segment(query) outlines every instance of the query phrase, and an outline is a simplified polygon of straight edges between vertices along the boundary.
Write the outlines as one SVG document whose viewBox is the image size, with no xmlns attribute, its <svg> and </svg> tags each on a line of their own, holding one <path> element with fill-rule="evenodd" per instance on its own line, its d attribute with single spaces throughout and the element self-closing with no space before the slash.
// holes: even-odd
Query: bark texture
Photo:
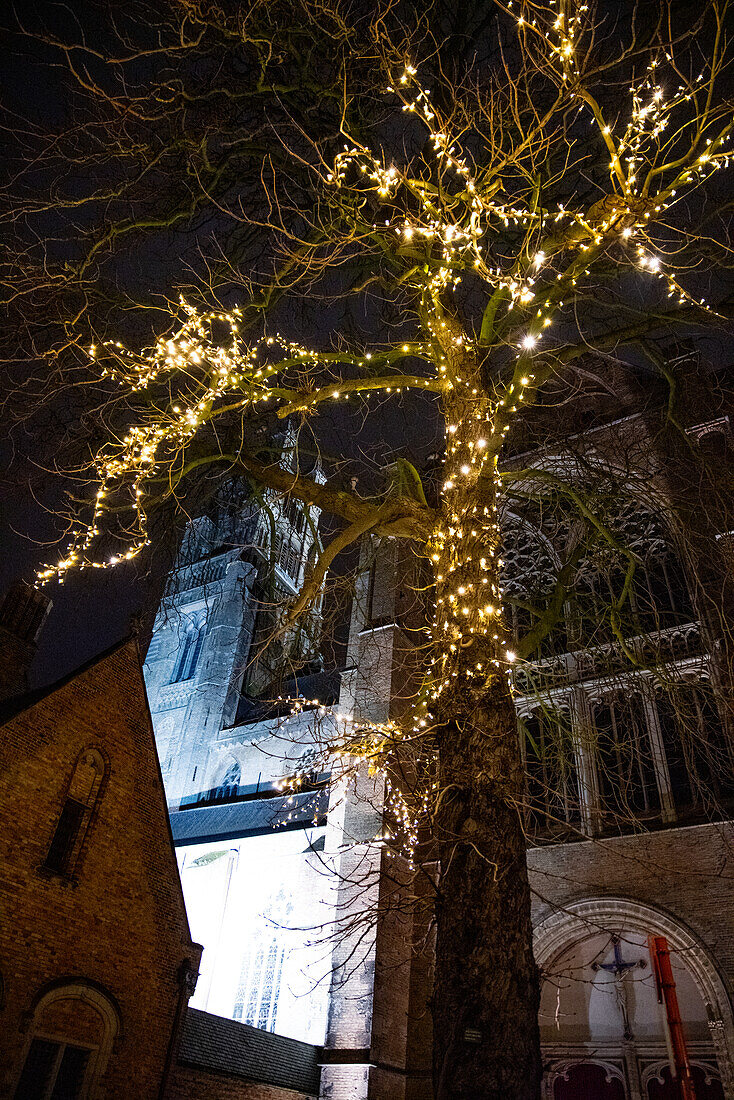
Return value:
<svg viewBox="0 0 734 1100">
<path fill-rule="evenodd" d="M 525 840 L 520 816 L 524 779 L 516 719 L 508 675 L 511 665 L 500 608 L 498 493 L 495 440 L 498 408 L 483 391 L 479 363 L 465 351 L 461 337 L 446 320 L 446 356 L 457 383 L 447 404 L 447 443 L 440 523 L 435 535 L 432 559 L 436 567 L 436 613 L 434 629 L 436 695 L 431 709 L 438 749 L 438 795 L 433 822 L 440 860 L 434 1000 L 434 1095 L 438 1100 L 539 1100 L 541 1065 L 538 1022 L 539 978 L 533 955 Z"/>
<path fill-rule="evenodd" d="M 534 1100 L 540 1096 L 541 1065 L 538 1026 L 539 976 L 532 952 L 532 933 L 524 835 L 517 807 L 523 783 L 514 707 L 507 685 L 499 679 L 491 692 L 475 698 L 468 692 L 440 732 L 441 776 L 444 793 L 435 822 L 441 860 L 440 890 L 437 907 L 437 944 L 433 1009 L 434 1031 L 434 1093 L 437 1100 Z"/>
</svg>

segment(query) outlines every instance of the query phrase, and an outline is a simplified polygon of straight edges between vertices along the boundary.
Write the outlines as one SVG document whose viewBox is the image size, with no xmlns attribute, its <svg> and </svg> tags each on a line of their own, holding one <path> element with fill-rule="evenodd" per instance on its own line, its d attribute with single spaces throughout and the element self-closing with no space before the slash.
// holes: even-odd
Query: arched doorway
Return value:
<svg viewBox="0 0 734 1100">
<path fill-rule="evenodd" d="M 697 1100 L 734 1100 L 729 1052 L 734 1034 L 730 1004 L 718 974 L 706 951 L 687 930 L 662 913 L 623 899 L 601 899 L 577 904 L 547 919 L 536 930 L 536 955 L 544 977 L 540 1013 L 541 1039 L 548 1070 L 545 1083 L 545 1100 L 675 1100 L 680 1097 L 671 1074 L 674 1066 L 670 1051 L 666 1008 L 659 1000 L 648 940 L 649 935 L 664 937 L 669 947 L 673 978 Z"/>
</svg>

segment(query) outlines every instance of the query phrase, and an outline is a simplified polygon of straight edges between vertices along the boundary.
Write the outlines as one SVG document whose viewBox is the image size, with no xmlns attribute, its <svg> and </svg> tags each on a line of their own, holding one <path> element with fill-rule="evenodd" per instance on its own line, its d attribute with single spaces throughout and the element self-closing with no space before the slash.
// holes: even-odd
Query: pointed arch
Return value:
<svg viewBox="0 0 734 1100">
<path fill-rule="evenodd" d="M 170 683 L 182 682 L 192 678 L 196 669 L 201 653 L 206 630 L 206 612 L 202 609 L 189 617 L 183 632 L 176 661 Z"/>
<path fill-rule="evenodd" d="M 716 1055 L 726 1100 L 734 1100 L 734 1015 L 728 990 L 708 950 L 696 935 L 680 920 L 667 912 L 638 901 L 621 897 L 591 898 L 570 904 L 561 911 L 554 912 L 538 923 L 534 930 L 534 950 L 536 961 L 541 971 L 549 970 L 555 960 L 564 950 L 590 933 L 608 929 L 664 936 L 673 950 L 685 960 L 685 964 L 705 1004 L 709 1020 L 709 1028 Z"/>
</svg>

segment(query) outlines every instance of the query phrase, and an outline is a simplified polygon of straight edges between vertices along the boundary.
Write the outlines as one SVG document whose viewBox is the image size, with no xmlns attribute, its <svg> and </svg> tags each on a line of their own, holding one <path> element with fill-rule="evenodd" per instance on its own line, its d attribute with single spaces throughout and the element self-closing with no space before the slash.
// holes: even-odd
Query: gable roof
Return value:
<svg viewBox="0 0 734 1100">
<path fill-rule="evenodd" d="M 67 685 L 79 676 L 95 667 L 117 652 L 129 645 L 134 645 L 137 651 L 137 643 L 135 635 L 128 634 L 98 654 L 88 660 L 58 680 L 50 684 L 4 700 L 0 701 L 0 725 L 28 709 Z"/>
</svg>

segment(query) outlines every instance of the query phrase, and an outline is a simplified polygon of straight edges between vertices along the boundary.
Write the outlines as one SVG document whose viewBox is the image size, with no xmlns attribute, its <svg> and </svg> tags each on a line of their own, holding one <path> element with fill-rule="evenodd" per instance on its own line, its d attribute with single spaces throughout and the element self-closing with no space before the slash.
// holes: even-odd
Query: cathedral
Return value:
<svg viewBox="0 0 734 1100">
<path fill-rule="evenodd" d="M 432 927 L 427 882 L 390 836 L 390 787 L 380 772 L 340 777 L 333 747 L 366 724 L 397 719 L 415 694 L 425 610 L 420 560 L 399 539 L 366 539 L 356 565 L 344 657 L 327 668 L 321 654 L 325 595 L 293 622 L 287 614 L 320 548 L 318 511 L 276 494 L 257 498 L 245 484 L 232 480 L 187 528 L 165 587 L 143 668 L 135 639 L 124 641 L 55 684 L 29 692 L 25 673 L 50 602 L 43 592 L 16 585 L 0 604 L 0 1092 L 16 1100 L 111 1100 L 130 1095 L 171 1100 L 428 1100 L 432 1094 Z M 520 439 L 505 463 L 521 490 L 506 489 L 501 529 L 505 617 L 517 647 L 513 686 L 526 778 L 524 814 L 536 955 L 542 978 L 540 1014 L 544 1100 L 734 1100 L 734 793 L 731 728 L 732 525 L 727 500 L 706 477 L 711 462 L 731 485 L 734 449 L 725 389 L 684 388 L 685 417 L 668 436 L 627 379 L 629 400 L 623 410 L 585 400 L 587 419 L 572 447 Z M 561 470 L 584 490 L 612 542 L 590 539 L 562 501 L 522 489 L 533 471 Z M 610 546 L 625 547 L 637 563 L 624 612 L 608 613 L 624 572 Z M 553 605 L 558 613 L 542 639 L 532 625 Z M 576 571 L 573 585 L 558 588 L 569 561 Z"/>
<path fill-rule="evenodd" d="M 410 689 L 410 655 L 416 646 L 415 567 L 394 540 L 373 541 L 362 548 L 344 667 L 326 672 L 318 661 L 319 605 L 296 630 L 279 618 L 318 548 L 318 513 L 288 499 L 255 500 L 233 486 L 186 533 L 156 619 L 144 671 L 192 939 L 204 946 L 192 1008 L 315 1047 L 319 1050 L 320 1096 L 334 1100 L 426 1099 L 431 1095 L 430 930 L 421 916 L 393 900 L 410 873 L 384 839 L 380 780 L 366 774 L 352 786 L 331 783 L 321 746 L 343 723 L 386 720 L 398 713 Z M 674 484 L 676 463 L 648 415 L 633 412 L 612 418 L 602 410 L 584 431 L 584 469 L 597 469 L 609 503 L 607 520 L 640 561 L 628 622 L 615 632 L 594 610 L 620 566 L 591 546 L 581 554 L 579 598 L 565 605 L 558 628 L 516 669 L 515 694 L 527 776 L 526 820 L 537 960 L 542 973 L 541 1029 L 546 1100 L 734 1100 L 734 882 L 731 859 L 734 789 L 722 623 L 726 621 L 731 535 L 713 504 L 706 516 L 690 514 L 683 534 L 660 501 L 685 493 L 684 477 Z M 506 615 L 517 637 L 527 628 L 528 607 L 552 598 L 553 578 L 575 542 L 573 523 L 537 502 L 508 506 L 503 523 Z M 730 417 L 692 402 L 684 447 L 732 459 Z M 643 436 L 651 454 L 632 499 L 613 503 L 609 469 L 626 469 Z M 550 469 L 568 459 L 529 443 L 508 464 Z M 619 632 L 637 659 L 631 668 L 620 661 Z"/>
</svg>

